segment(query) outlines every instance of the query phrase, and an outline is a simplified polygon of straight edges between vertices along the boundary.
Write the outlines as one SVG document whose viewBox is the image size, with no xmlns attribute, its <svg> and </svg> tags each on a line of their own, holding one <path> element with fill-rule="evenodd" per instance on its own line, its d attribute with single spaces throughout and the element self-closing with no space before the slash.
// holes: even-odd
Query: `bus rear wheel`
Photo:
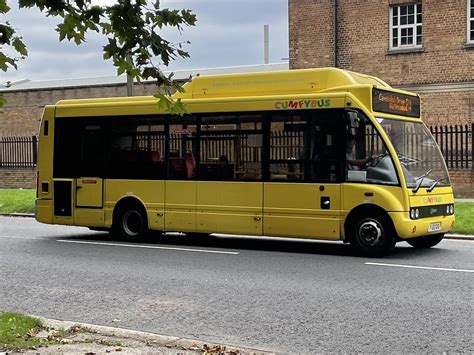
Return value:
<svg viewBox="0 0 474 355">
<path fill-rule="evenodd" d="M 381 214 L 375 214 L 372 216 L 365 216 L 361 218 L 357 218 L 355 222 L 351 226 L 351 244 L 357 250 L 364 255 L 371 257 L 381 257 L 392 251 L 396 243 L 395 233 L 388 217 Z"/>
<path fill-rule="evenodd" d="M 419 237 L 406 240 L 408 244 L 412 246 L 416 249 L 425 249 L 430 248 L 436 245 L 441 242 L 441 241 L 444 237 L 444 233 L 440 233 L 440 234 L 427 235 Z"/>
<path fill-rule="evenodd" d="M 147 237 L 149 232 L 148 228 L 148 224 L 147 217 L 145 212 L 142 207 L 131 205 L 124 205 L 119 208 L 116 215 L 116 219 L 114 222 L 114 230 L 117 235 L 123 239 L 131 242 L 135 242 L 144 241 Z"/>
</svg>

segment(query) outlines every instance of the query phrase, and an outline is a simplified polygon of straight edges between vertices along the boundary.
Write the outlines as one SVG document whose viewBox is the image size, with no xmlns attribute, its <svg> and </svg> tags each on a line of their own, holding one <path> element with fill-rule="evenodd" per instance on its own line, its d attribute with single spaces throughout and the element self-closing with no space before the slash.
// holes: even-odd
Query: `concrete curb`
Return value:
<svg viewBox="0 0 474 355">
<path fill-rule="evenodd" d="M 0 213 L 0 216 L 5 217 L 21 217 L 34 218 L 35 215 L 34 214 L 26 213 Z"/>
<path fill-rule="evenodd" d="M 75 326 L 79 326 L 86 331 L 104 336 L 115 337 L 153 343 L 158 346 L 171 348 L 195 350 L 197 348 L 203 349 L 206 346 L 210 347 L 221 346 L 225 346 L 226 353 L 262 354 L 276 354 L 273 351 L 235 346 L 234 345 L 220 344 L 193 339 L 184 338 L 140 331 L 118 328 L 107 326 L 103 326 L 92 324 L 57 320 L 31 315 L 41 320 L 44 326 L 56 329 L 62 329 L 66 330 Z"/>
<path fill-rule="evenodd" d="M 444 239 L 461 240 L 463 240 L 474 241 L 474 235 L 471 235 L 455 234 L 450 233 L 445 235 Z"/>
</svg>

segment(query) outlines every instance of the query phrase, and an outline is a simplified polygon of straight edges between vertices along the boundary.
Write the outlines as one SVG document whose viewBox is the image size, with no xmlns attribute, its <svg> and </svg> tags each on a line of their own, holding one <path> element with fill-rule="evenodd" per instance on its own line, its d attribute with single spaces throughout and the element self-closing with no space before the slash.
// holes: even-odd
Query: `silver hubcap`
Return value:
<svg viewBox="0 0 474 355">
<path fill-rule="evenodd" d="M 141 214 L 137 211 L 131 210 L 133 211 L 127 211 L 124 215 L 122 221 L 122 226 L 124 230 L 127 234 L 131 236 L 135 236 L 139 234 L 141 231 L 143 227 L 143 220 Z"/>
<path fill-rule="evenodd" d="M 361 242 L 366 245 L 370 246 L 374 246 L 378 244 L 383 232 L 381 225 L 377 221 L 373 220 L 366 220 L 359 225 L 358 234 Z"/>
</svg>

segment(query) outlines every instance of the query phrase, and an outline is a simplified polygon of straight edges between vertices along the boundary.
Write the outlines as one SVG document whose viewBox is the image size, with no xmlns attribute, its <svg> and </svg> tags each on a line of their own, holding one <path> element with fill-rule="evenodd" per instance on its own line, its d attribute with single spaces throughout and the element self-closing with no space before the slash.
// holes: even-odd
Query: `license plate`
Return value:
<svg viewBox="0 0 474 355">
<path fill-rule="evenodd" d="M 433 232 L 441 230 L 441 223 L 437 222 L 439 223 L 431 223 L 428 228 L 428 232 Z"/>
</svg>

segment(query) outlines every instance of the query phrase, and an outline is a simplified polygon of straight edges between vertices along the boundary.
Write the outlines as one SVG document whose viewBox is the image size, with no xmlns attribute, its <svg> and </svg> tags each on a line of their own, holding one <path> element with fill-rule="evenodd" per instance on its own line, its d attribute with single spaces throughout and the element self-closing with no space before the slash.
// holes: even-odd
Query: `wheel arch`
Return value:
<svg viewBox="0 0 474 355">
<path fill-rule="evenodd" d="M 349 230 L 359 216 L 374 215 L 382 215 L 388 219 L 390 226 L 393 232 L 396 233 L 396 229 L 392 219 L 386 210 L 379 206 L 375 204 L 361 204 L 352 209 L 346 217 L 344 223 L 344 242 L 351 242 L 351 234 Z"/>
<path fill-rule="evenodd" d="M 145 206 L 143 202 L 138 197 L 132 196 L 127 196 L 122 198 L 115 204 L 112 216 L 112 226 L 117 220 L 118 214 L 120 210 L 121 209 L 126 206 L 132 206 L 137 207 L 141 209 L 145 212 L 145 216 L 147 216 L 147 211 Z M 148 219 L 147 217 L 147 224 L 149 224 Z"/>
</svg>

